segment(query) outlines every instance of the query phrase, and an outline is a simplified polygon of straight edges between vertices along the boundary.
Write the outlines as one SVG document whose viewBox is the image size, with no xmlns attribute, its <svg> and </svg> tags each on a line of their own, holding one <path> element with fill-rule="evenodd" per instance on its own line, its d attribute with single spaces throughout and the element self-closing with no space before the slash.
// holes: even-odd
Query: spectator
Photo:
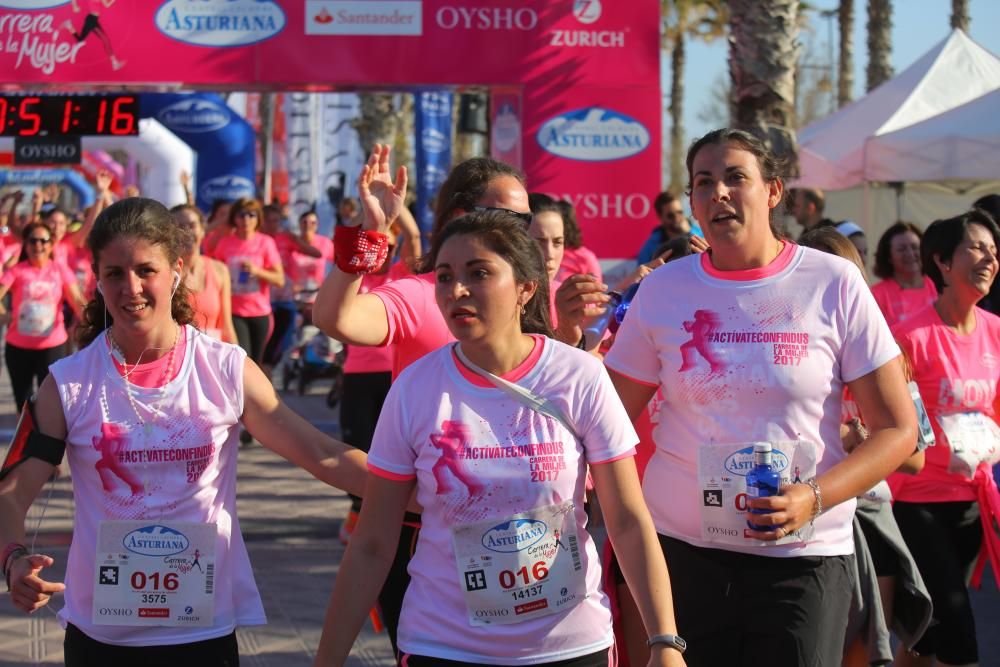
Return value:
<svg viewBox="0 0 1000 667">
<path fill-rule="evenodd" d="M 798 224 L 802 226 L 803 233 L 817 226 L 835 226 L 835 222 L 823 216 L 825 205 L 825 197 L 822 190 L 813 188 L 799 188 L 792 191 L 791 212 Z"/>
</svg>

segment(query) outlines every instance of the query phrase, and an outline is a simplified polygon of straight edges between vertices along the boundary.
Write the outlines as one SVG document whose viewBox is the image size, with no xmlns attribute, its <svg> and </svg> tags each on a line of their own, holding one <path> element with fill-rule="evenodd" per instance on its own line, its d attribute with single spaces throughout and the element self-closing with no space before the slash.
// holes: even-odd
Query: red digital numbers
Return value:
<svg viewBox="0 0 1000 667">
<path fill-rule="evenodd" d="M 39 113 L 30 110 L 30 107 L 39 104 L 41 100 L 37 97 L 25 97 L 21 103 L 20 110 L 20 116 L 21 120 L 30 123 L 30 127 L 23 127 L 17 132 L 21 136 L 33 136 L 39 133 L 42 123 L 42 119 Z"/>
<path fill-rule="evenodd" d="M 123 111 L 122 106 L 127 104 L 130 105 L 135 102 L 135 97 L 120 97 L 113 102 L 112 107 L 110 126 L 110 132 L 114 135 L 130 135 L 135 133 L 135 115 L 130 111 Z"/>
</svg>

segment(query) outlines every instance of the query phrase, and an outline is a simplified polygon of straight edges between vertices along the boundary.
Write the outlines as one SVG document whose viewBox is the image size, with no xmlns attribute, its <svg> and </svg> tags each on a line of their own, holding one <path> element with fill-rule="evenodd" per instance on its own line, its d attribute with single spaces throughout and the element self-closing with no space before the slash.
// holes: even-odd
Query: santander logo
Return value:
<svg viewBox="0 0 1000 667">
<path fill-rule="evenodd" d="M 328 24 L 333 22 L 333 16 L 328 12 L 326 8 L 324 8 L 314 17 L 314 21 L 319 24 Z"/>
</svg>

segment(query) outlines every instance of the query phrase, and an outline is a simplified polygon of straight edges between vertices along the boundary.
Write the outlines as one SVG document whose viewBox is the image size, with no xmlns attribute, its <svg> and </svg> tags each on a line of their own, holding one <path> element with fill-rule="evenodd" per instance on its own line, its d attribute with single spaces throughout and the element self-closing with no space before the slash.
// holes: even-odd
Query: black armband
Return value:
<svg viewBox="0 0 1000 667">
<path fill-rule="evenodd" d="M 66 447 L 65 441 L 44 434 L 38 431 L 33 410 L 33 400 L 29 399 L 24 405 L 14 436 L 9 446 L 0 471 L 0 481 L 19 465 L 30 458 L 37 458 L 56 467 L 61 463 Z"/>
</svg>

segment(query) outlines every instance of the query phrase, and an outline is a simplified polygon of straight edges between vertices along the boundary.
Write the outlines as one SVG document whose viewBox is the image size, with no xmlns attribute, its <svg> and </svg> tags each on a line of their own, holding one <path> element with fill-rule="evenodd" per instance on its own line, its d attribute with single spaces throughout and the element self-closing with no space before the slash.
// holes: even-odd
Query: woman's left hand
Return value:
<svg viewBox="0 0 1000 667">
<path fill-rule="evenodd" d="M 650 656 L 646 667 L 686 667 L 686 663 L 681 653 L 673 648 L 653 646 L 650 651 Z"/>
<path fill-rule="evenodd" d="M 748 529 L 745 534 L 755 539 L 767 541 L 776 541 L 796 531 L 812 520 L 816 499 L 812 488 L 807 483 L 785 484 L 780 489 L 780 495 L 758 498 L 748 499 L 748 508 L 768 510 L 771 514 L 747 514 L 748 520 L 755 524 L 763 526 L 778 526 L 775 531 L 757 531 Z"/>
</svg>

